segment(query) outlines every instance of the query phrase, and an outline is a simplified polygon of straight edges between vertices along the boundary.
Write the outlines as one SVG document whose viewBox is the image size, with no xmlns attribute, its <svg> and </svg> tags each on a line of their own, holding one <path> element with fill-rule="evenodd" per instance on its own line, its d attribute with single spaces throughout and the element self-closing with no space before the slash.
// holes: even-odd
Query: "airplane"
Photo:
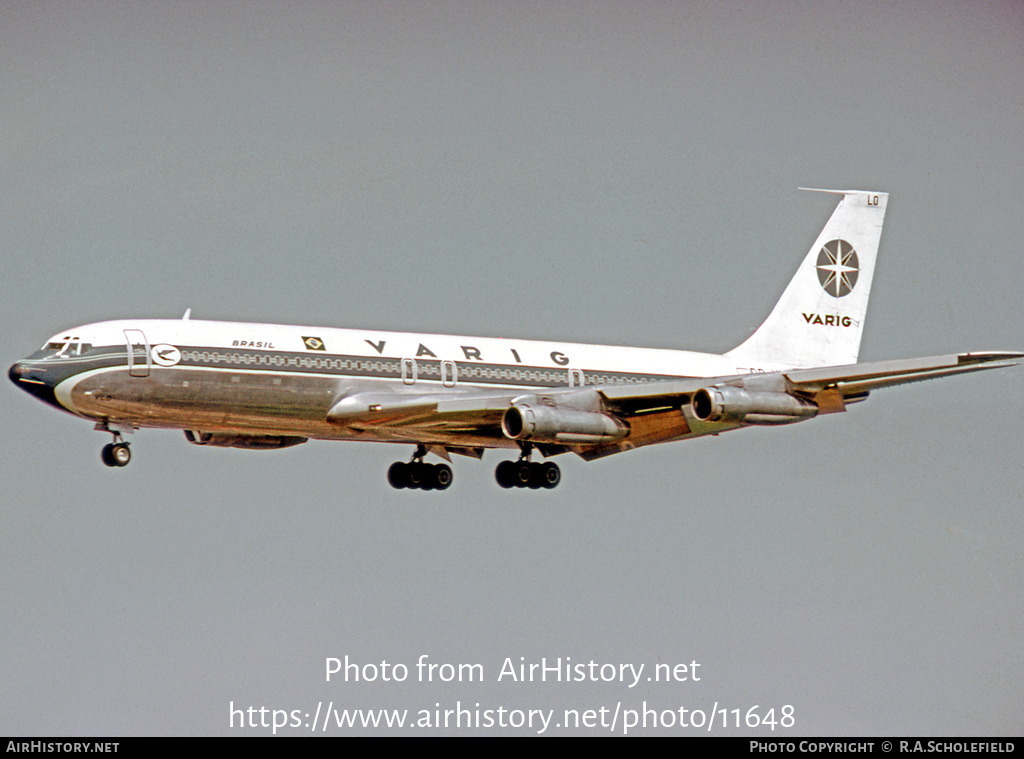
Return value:
<svg viewBox="0 0 1024 759">
<path fill-rule="evenodd" d="M 193 445 L 279 450 L 315 439 L 370 441 L 414 445 L 412 459 L 391 464 L 386 479 L 396 489 L 446 490 L 454 479 L 450 465 L 423 461 L 431 453 L 450 463 L 450 453 L 481 458 L 487 448 L 518 450 L 518 459 L 499 462 L 494 475 L 502 488 L 552 489 L 562 480 L 557 463 L 532 459 L 535 451 L 546 459 L 569 451 L 589 461 L 652 444 L 689 439 L 752 426 L 783 425 L 843 411 L 876 389 L 1014 364 L 1024 352 L 967 352 L 924 358 L 858 363 L 862 332 L 888 198 L 885 192 L 816 190 L 841 195 L 835 209 L 771 313 L 749 339 L 725 354 L 528 340 L 196 320 L 188 309 L 181 319 L 118 320 L 84 325 L 60 332 L 8 370 L 14 384 L 52 406 L 95 423 L 94 429 L 114 435 L 100 455 L 109 468 L 128 465 L 132 451 L 123 436 L 140 428 L 179 428 Z"/>
</svg>

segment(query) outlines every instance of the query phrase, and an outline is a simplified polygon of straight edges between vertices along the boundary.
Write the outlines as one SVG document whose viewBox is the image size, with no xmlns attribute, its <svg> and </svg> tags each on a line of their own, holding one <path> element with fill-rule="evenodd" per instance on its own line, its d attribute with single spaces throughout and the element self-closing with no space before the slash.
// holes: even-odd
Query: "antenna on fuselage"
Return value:
<svg viewBox="0 0 1024 759">
<path fill-rule="evenodd" d="M 188 321 L 190 318 L 191 312 L 191 308 L 187 308 L 184 313 L 182 317 L 183 322 L 184 321 Z"/>
</svg>

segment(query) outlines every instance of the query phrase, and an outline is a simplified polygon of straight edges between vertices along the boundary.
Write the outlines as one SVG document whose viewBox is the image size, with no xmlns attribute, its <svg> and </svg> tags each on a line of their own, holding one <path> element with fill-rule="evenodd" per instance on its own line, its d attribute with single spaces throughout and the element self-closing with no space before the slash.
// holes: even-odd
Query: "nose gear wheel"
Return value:
<svg viewBox="0 0 1024 759">
<path fill-rule="evenodd" d="M 121 433 L 124 429 L 105 421 L 96 424 L 95 430 L 106 432 L 113 436 L 113 442 L 106 445 L 101 449 L 101 460 L 107 467 L 124 467 L 130 462 L 132 454 L 128 443 L 124 441 Z"/>
</svg>

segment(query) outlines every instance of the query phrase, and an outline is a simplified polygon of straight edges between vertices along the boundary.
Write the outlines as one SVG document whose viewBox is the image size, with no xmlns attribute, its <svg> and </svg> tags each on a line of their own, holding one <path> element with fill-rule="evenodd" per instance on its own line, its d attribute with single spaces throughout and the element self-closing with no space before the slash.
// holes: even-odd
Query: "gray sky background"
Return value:
<svg viewBox="0 0 1024 759">
<path fill-rule="evenodd" d="M 1008 2 L 566 3 L 4 3 L 0 8 L 0 206 L 3 210 L 0 343 L 7 366 L 62 328 L 114 317 L 193 317 L 487 335 L 726 351 L 746 338 L 768 312 L 835 205 L 835 197 L 796 191 L 799 186 L 891 192 L 862 360 L 1024 347 L 1021 252 L 1024 235 L 1024 6 Z M 239 734 L 229 729 L 229 704 L 314 712 L 319 700 L 350 708 L 574 708 L 740 709 L 794 706 L 796 734 L 1019 735 L 1024 727 L 1022 371 L 1018 368 L 879 392 L 843 416 L 640 450 L 592 463 L 562 456 L 563 484 L 554 492 L 501 491 L 492 479 L 499 454 L 455 461 L 455 484 L 444 494 L 391 491 L 384 473 L 408 448 L 315 442 L 277 453 L 203 449 L 166 430 L 136 433 L 131 467 L 108 471 L 98 458 L 106 437 L 7 384 L 0 397 L 6 432 L 0 445 L 0 734 Z M 701 663 L 699 683 L 496 683 L 505 657 L 608 663 Z M 325 656 L 413 664 L 422 653 L 435 662 L 482 664 L 485 683 L 324 683 Z"/>
</svg>

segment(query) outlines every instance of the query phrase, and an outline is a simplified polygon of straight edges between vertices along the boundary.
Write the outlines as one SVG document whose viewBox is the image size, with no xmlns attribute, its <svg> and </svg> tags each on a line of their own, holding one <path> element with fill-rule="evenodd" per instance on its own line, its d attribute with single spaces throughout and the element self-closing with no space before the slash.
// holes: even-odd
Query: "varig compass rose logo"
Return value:
<svg viewBox="0 0 1024 759">
<path fill-rule="evenodd" d="M 843 297 L 852 291 L 857 281 L 859 270 L 859 263 L 857 255 L 851 244 L 841 239 L 835 239 L 825 244 L 819 252 L 816 265 L 818 277 L 822 287 L 829 294 L 835 297 Z"/>
</svg>

